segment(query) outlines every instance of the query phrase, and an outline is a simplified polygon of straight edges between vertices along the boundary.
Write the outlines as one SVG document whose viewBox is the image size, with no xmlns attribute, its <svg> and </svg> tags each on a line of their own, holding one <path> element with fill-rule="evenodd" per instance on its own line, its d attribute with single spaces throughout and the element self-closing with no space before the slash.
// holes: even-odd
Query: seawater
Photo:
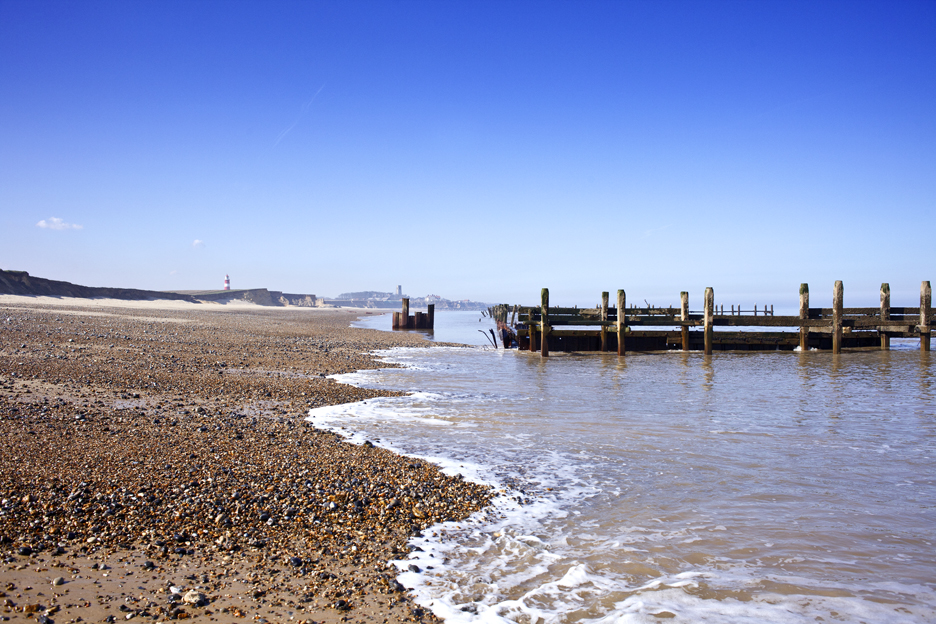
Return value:
<svg viewBox="0 0 936 624">
<path fill-rule="evenodd" d="M 891 351 L 731 353 L 710 356 L 682 352 L 617 355 L 551 355 L 478 348 L 397 349 L 381 353 L 384 360 L 406 366 L 339 376 L 340 381 L 371 387 L 411 391 L 413 395 L 311 410 L 310 420 L 361 442 L 368 438 L 396 451 L 437 461 L 446 471 L 491 484 L 500 492 L 493 507 L 467 520 L 437 525 L 412 542 L 421 549 L 398 563 L 401 583 L 413 589 L 419 601 L 449 622 L 936 622 L 936 383 L 936 359 L 915 343 Z"/>
</svg>

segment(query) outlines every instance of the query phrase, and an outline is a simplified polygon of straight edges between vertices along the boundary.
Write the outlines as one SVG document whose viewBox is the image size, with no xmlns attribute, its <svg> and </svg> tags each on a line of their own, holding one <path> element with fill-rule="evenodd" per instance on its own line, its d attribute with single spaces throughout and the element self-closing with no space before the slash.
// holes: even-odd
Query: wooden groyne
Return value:
<svg viewBox="0 0 936 624">
<path fill-rule="evenodd" d="M 394 312 L 392 316 L 392 329 L 434 329 L 434 304 L 427 304 L 427 312 L 415 312 L 411 316 L 409 312 L 409 306 L 410 302 L 409 298 L 403 298 L 401 305 L 402 309 L 401 312 Z"/>
<path fill-rule="evenodd" d="M 832 306 L 828 308 L 811 308 L 807 283 L 800 286 L 798 316 L 773 315 L 773 306 L 743 310 L 738 306 L 716 305 L 713 288 L 705 288 L 702 311 L 689 310 L 689 293 L 680 293 L 680 307 L 627 306 L 625 290 L 617 290 L 616 307 L 609 307 L 609 292 L 601 293 L 601 304 L 592 309 L 549 307 L 549 289 L 542 289 L 540 307 L 497 306 L 492 310 L 499 328 L 504 326 L 513 331 L 520 349 L 539 351 L 545 357 L 552 351 L 616 352 L 621 357 L 629 351 L 646 351 L 675 349 L 704 351 L 707 355 L 717 350 L 799 350 L 820 349 L 839 353 L 844 348 L 873 347 L 888 350 L 891 338 L 919 338 L 922 351 L 930 351 L 931 330 L 934 320 L 930 281 L 922 281 L 919 307 L 891 307 L 889 284 L 881 284 L 879 308 L 844 308 L 843 282 L 836 281 L 833 288 Z"/>
</svg>

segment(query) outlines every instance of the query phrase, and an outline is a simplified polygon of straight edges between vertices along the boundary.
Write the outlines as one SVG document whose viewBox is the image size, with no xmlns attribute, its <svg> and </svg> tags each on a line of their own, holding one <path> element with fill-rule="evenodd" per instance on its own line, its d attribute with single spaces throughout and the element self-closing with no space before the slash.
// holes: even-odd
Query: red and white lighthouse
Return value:
<svg viewBox="0 0 936 624">
<path fill-rule="evenodd" d="M 229 275 L 226 275 L 225 277 L 223 290 L 228 291 L 230 290 L 230 282 Z"/>
</svg>

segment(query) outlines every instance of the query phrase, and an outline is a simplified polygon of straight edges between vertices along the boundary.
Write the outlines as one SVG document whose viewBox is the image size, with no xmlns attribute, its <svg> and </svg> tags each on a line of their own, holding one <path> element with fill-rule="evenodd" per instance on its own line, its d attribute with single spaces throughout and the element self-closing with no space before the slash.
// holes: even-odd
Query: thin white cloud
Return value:
<svg viewBox="0 0 936 624">
<path fill-rule="evenodd" d="M 272 147 L 276 147 L 279 143 L 290 131 L 296 127 L 308 109 L 320 93 L 324 88 L 325 84 L 314 94 L 311 99 L 302 106 L 298 116 L 292 124 L 280 133 Z"/>
<path fill-rule="evenodd" d="M 192 244 L 192 247 L 196 249 L 200 249 L 204 247 L 205 245 L 204 241 L 203 241 L 199 239 L 195 239 Z"/>
<path fill-rule="evenodd" d="M 663 226 L 656 228 L 645 230 L 643 233 L 643 238 L 648 238 L 657 234 L 673 226 L 672 224 L 668 224 Z"/>
<path fill-rule="evenodd" d="M 68 230 L 70 229 L 79 230 L 83 229 L 83 225 L 68 223 L 57 217 L 49 217 L 51 218 L 41 220 L 36 224 L 39 228 L 55 230 Z"/>
</svg>

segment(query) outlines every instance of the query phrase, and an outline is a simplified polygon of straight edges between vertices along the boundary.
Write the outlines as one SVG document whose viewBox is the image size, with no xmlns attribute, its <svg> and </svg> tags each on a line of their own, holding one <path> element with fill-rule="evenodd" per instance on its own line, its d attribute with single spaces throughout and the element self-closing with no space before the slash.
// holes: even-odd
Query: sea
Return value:
<svg viewBox="0 0 936 624">
<path fill-rule="evenodd" d="M 920 623 L 936 621 L 936 356 L 919 350 L 919 341 L 894 341 L 891 351 L 702 353 L 552 354 L 544 360 L 539 354 L 493 347 L 481 332 L 494 326 L 478 312 L 439 312 L 431 340 L 473 343 L 474 347 L 401 348 L 378 352 L 383 361 L 404 366 L 336 376 L 339 381 L 365 387 L 408 391 L 409 395 L 310 410 L 309 420 L 361 444 L 367 440 L 400 453 L 430 459 L 448 473 L 491 485 L 497 493 L 493 506 L 463 521 L 439 524 L 412 539 L 413 552 L 396 563 L 401 583 L 412 590 L 419 603 L 450 623 L 810 622 Z M 354 325 L 389 330 L 390 317 L 372 317 Z"/>
</svg>

